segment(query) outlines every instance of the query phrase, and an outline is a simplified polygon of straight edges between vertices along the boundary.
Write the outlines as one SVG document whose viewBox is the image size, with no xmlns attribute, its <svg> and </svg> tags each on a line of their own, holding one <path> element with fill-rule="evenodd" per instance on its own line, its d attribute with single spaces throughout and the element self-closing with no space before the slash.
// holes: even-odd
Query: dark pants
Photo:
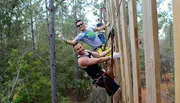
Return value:
<svg viewBox="0 0 180 103">
<path fill-rule="evenodd" d="M 105 74 L 102 70 L 101 72 L 97 74 L 95 79 L 93 79 L 93 84 L 94 84 L 101 87 L 105 88 L 109 96 L 114 95 L 116 91 L 117 91 L 120 86 L 116 83 L 115 82 L 112 78 L 111 79 L 106 72 Z"/>
</svg>

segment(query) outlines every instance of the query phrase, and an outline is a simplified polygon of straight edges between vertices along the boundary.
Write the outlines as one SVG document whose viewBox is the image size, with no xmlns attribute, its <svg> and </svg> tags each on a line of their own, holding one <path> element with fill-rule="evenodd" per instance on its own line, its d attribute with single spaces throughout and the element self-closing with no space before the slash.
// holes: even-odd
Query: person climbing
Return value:
<svg viewBox="0 0 180 103">
<path fill-rule="evenodd" d="M 104 28 L 103 30 L 99 31 L 98 32 L 98 36 L 102 43 L 105 44 L 106 43 L 106 39 L 104 34 L 105 32 Z M 99 27 L 103 25 L 104 24 L 100 22 L 96 24 L 96 27 Z"/>
<path fill-rule="evenodd" d="M 87 44 L 94 50 L 98 49 L 97 48 L 102 46 L 103 45 L 99 38 L 97 36 L 95 32 L 98 31 L 105 29 L 106 27 L 110 25 L 110 23 L 108 23 L 105 25 L 103 25 L 99 27 L 94 28 L 92 27 L 87 26 L 87 28 L 85 25 L 83 21 L 81 20 L 77 20 L 76 23 L 77 29 L 81 32 L 72 40 L 68 40 L 63 37 L 63 34 L 60 33 L 59 38 L 65 42 L 66 43 L 71 44 L 69 45 L 74 45 L 76 42 L 81 41 Z"/>
<path fill-rule="evenodd" d="M 104 28 L 103 30 L 102 30 L 98 32 L 98 36 L 102 43 L 105 44 L 106 43 L 106 39 L 104 34 L 105 32 Z M 98 27 L 99 27 L 103 25 L 104 24 L 100 22 L 95 26 Z"/>
<path fill-rule="evenodd" d="M 81 32 L 72 40 L 68 40 L 63 37 L 63 34 L 60 33 L 59 36 L 60 40 L 61 40 L 68 44 L 73 45 L 77 42 L 81 41 L 89 45 L 92 49 L 93 50 L 98 52 L 102 52 L 103 44 L 99 38 L 97 36 L 95 32 L 98 31 L 102 30 L 109 26 L 111 24 L 109 23 L 105 24 L 107 25 L 103 25 L 99 27 L 94 28 L 87 26 L 87 28 L 82 20 L 77 20 L 76 23 L 77 29 Z M 107 60 L 109 61 L 106 61 L 106 64 L 108 69 L 107 71 L 111 78 L 114 78 L 113 69 L 111 65 L 111 60 Z M 110 54 L 111 53 L 107 54 L 110 55 Z"/>
<path fill-rule="evenodd" d="M 93 81 L 92 83 L 95 85 L 106 89 L 106 91 L 109 96 L 113 96 L 113 103 L 118 103 L 119 99 L 120 101 L 121 90 L 120 86 L 116 83 L 115 82 L 105 71 L 105 70 L 101 68 L 98 64 L 111 59 L 111 57 L 114 59 L 120 57 L 120 54 L 115 52 L 114 51 L 113 56 L 111 56 L 104 56 L 112 50 L 110 49 L 109 49 L 100 53 L 92 51 L 86 51 L 84 50 L 82 45 L 81 44 L 77 42 L 77 43 L 73 45 L 74 49 L 78 56 L 78 63 L 81 68 L 90 76 Z"/>
</svg>

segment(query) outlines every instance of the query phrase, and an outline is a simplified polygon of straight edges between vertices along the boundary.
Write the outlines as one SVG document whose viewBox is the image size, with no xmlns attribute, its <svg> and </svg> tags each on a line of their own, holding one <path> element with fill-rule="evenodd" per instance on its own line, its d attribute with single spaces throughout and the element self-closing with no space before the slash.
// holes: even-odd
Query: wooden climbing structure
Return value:
<svg viewBox="0 0 180 103">
<path fill-rule="evenodd" d="M 104 0 L 106 11 L 105 21 L 109 21 L 112 25 L 105 31 L 109 32 L 110 28 L 114 26 L 115 30 L 115 38 L 114 43 L 116 51 L 120 51 L 121 59 L 115 60 L 114 69 L 115 81 L 121 85 L 122 91 L 122 103 L 142 103 L 141 91 L 140 80 L 140 68 L 138 38 L 138 32 L 136 6 L 136 0 Z M 159 57 L 160 59 L 159 50 L 159 45 L 157 17 L 157 13 L 156 0 L 142 0 L 142 4 L 143 26 L 143 32 L 145 64 L 146 84 L 146 103 L 161 103 L 160 82 L 160 64 Z M 176 103 L 180 103 L 180 59 L 180 21 L 180 0 L 173 0 L 173 16 L 174 26 L 173 24 L 174 32 L 174 42 L 175 76 L 175 95 L 176 93 L 175 99 Z M 133 63 L 130 65 L 131 61 Z"/>
</svg>

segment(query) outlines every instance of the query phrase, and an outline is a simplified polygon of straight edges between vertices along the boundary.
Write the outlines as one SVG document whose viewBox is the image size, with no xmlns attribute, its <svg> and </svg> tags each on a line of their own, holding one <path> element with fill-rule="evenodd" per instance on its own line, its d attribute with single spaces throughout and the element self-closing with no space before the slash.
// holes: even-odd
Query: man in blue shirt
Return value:
<svg viewBox="0 0 180 103">
<path fill-rule="evenodd" d="M 94 50 L 103 45 L 103 44 L 99 38 L 96 34 L 95 32 L 105 29 L 108 25 L 109 27 L 109 23 L 108 23 L 105 25 L 103 25 L 99 27 L 94 28 L 92 27 L 87 26 L 87 28 L 85 25 L 82 20 L 77 20 L 76 23 L 77 29 L 81 32 L 72 40 L 68 40 L 64 38 L 62 34 L 59 35 L 60 39 L 64 41 L 64 42 L 69 44 L 72 45 L 76 43 L 77 42 L 81 41 L 87 44 Z"/>
</svg>

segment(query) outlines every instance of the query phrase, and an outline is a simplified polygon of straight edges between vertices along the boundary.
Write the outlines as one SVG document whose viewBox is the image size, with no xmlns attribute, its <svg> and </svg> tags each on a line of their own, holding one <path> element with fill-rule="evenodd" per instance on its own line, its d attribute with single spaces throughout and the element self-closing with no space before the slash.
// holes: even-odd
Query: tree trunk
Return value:
<svg viewBox="0 0 180 103">
<path fill-rule="evenodd" d="M 79 97 L 78 93 L 79 95 L 78 84 L 78 78 L 79 80 L 78 72 L 78 68 L 77 57 L 78 57 L 76 53 L 75 52 L 74 50 L 74 58 L 76 70 L 75 74 L 76 78 L 75 76 L 76 82 L 76 99 L 77 103 L 79 100 L 78 96 Z M 73 14 L 74 22 L 74 33 L 75 37 L 77 33 L 76 23 L 77 19 L 77 15 L 76 11 L 77 13 L 76 7 L 77 3 L 76 0 L 74 0 L 74 8 L 73 6 L 74 10 L 74 16 Z"/>
<path fill-rule="evenodd" d="M 52 96 L 52 103 L 57 103 L 57 95 L 56 80 L 56 71 L 55 56 L 55 48 L 54 43 L 55 39 L 54 32 L 54 16 L 55 12 L 54 8 L 55 10 L 54 5 L 54 0 L 49 0 L 49 11 L 50 9 L 49 13 L 50 11 L 49 26 L 49 46 L 50 60 L 50 64 L 51 76 L 51 80 L 52 84 L 51 82 Z"/>
<path fill-rule="evenodd" d="M 34 35 L 33 22 L 32 11 L 33 10 L 29 9 L 30 10 L 30 14 L 31 26 L 32 39 L 33 51 L 35 51 L 35 46 Z M 32 5 L 32 3 L 31 1 L 33 0 L 30 0 L 30 9 Z"/>
</svg>

